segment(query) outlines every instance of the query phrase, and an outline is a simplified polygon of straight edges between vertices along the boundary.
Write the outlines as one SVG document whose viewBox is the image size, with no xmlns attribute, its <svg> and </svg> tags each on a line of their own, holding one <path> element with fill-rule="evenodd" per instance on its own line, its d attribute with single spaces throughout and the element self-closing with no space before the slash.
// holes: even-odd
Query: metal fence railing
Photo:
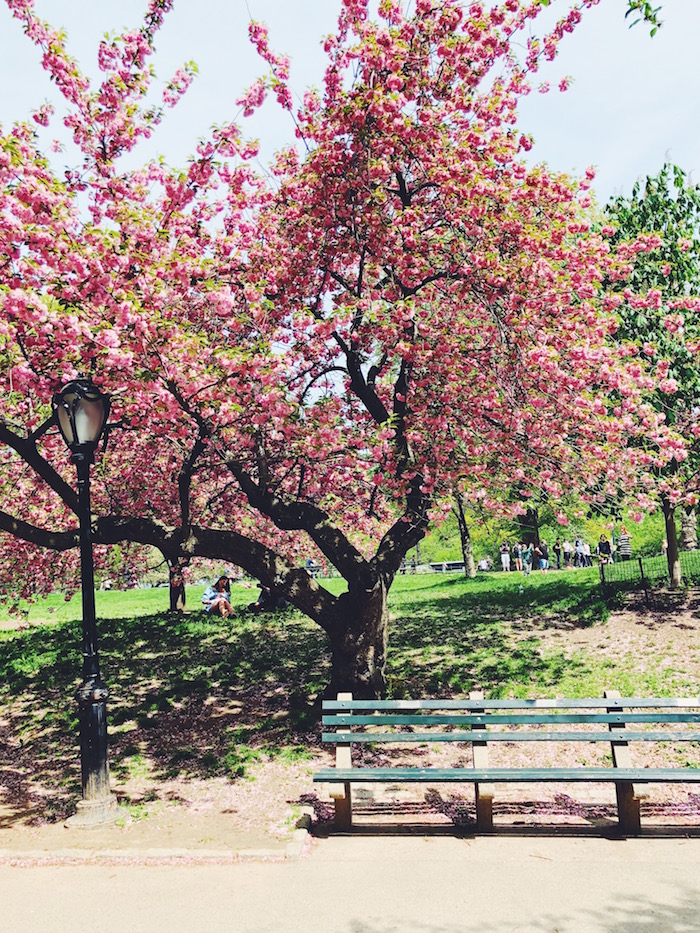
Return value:
<svg viewBox="0 0 700 933">
<path fill-rule="evenodd" d="M 668 563 L 665 554 L 649 557 L 640 557 L 609 564 L 600 564 L 600 579 L 603 588 L 607 593 L 627 589 L 641 589 L 648 590 L 668 585 L 669 581 Z M 700 550 L 680 552 L 681 571 L 684 584 L 693 585 L 700 583 Z"/>
</svg>

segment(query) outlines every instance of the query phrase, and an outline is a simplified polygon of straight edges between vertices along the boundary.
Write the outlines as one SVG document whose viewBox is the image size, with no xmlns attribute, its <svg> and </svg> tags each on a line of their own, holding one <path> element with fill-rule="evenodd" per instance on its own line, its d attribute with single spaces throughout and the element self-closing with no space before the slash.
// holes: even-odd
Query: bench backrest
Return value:
<svg viewBox="0 0 700 933">
<path fill-rule="evenodd" d="M 339 744 L 367 743 L 537 741 L 611 741 L 611 732 L 623 731 L 625 741 L 700 741 L 700 732 L 694 724 L 700 724 L 700 698 L 638 698 L 609 697 L 602 699 L 531 699 L 486 700 L 482 699 L 438 700 L 368 700 L 340 699 L 323 701 L 323 741 Z M 575 724 L 575 730 L 561 727 Z"/>
</svg>

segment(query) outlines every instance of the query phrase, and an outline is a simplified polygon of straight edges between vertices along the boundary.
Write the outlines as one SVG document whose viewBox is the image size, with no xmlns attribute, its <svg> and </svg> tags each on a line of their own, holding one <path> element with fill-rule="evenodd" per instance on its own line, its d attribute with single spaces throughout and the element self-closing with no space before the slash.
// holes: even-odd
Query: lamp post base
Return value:
<svg viewBox="0 0 700 933">
<path fill-rule="evenodd" d="M 112 823 L 118 818 L 118 810 L 116 796 L 111 793 L 104 798 L 93 800 L 82 800 L 78 802 L 75 814 L 67 819 L 64 825 L 70 828 L 90 828 Z"/>
</svg>

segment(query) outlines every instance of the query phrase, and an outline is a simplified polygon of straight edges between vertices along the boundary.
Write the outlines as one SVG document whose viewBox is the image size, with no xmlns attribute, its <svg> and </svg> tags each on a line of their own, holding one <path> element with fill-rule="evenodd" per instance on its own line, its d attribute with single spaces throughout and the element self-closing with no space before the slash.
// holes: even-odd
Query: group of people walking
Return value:
<svg viewBox="0 0 700 933">
<path fill-rule="evenodd" d="M 577 536 L 572 543 L 567 537 L 563 541 L 558 536 L 550 549 L 545 539 L 535 542 L 527 543 L 517 542 L 511 546 L 505 538 L 499 547 L 502 570 L 507 572 L 513 569 L 521 571 L 527 576 L 533 568 L 539 567 L 540 571 L 547 572 L 550 568 L 550 563 L 558 569 L 593 567 L 593 554 L 597 557 L 598 563 L 612 563 L 615 556 L 619 560 L 630 560 L 632 555 L 631 536 L 623 524 L 618 533 L 615 547 L 603 532 L 593 551 L 587 541 Z"/>
</svg>

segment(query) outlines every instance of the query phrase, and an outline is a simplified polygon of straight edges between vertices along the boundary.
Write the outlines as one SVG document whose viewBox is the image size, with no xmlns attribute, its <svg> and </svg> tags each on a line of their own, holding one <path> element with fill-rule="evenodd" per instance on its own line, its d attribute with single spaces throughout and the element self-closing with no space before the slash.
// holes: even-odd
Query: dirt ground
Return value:
<svg viewBox="0 0 700 933">
<path fill-rule="evenodd" d="M 243 851 L 282 857 L 302 815 L 305 794 L 313 790 L 311 778 L 314 768 L 313 760 L 293 765 L 271 761 L 258 763 L 250 769 L 250 777 L 233 782 L 223 778 L 205 780 L 171 781 L 159 786 L 159 799 L 135 806 L 119 807 L 116 823 L 98 828 L 71 827 L 62 822 L 45 822 L 28 812 L 19 812 L 0 802 L 0 852 L 7 857 L 19 851 L 30 852 L 34 855 L 74 849 L 91 850 L 96 852 L 128 850 L 144 854 L 150 851 L 164 853 L 214 852 L 235 854 Z M 127 792 L 127 787 L 112 780 L 112 789 L 118 797 Z M 129 799 L 134 799 L 134 786 L 129 786 Z"/>
<path fill-rule="evenodd" d="M 634 661 L 635 670 L 642 672 L 646 669 L 674 669 L 674 664 L 693 679 L 695 687 L 693 695 L 697 695 L 700 679 L 700 591 L 694 590 L 673 595 L 667 591 L 649 594 L 649 606 L 642 594 L 635 594 L 629 598 L 623 609 L 613 612 L 605 623 L 586 628 L 579 628 L 574 618 L 553 626 L 549 620 L 542 623 L 536 633 L 541 640 L 543 649 L 558 648 L 570 655 L 580 651 L 603 658 L 620 658 L 626 656 Z M 528 620 L 525 635 L 533 634 L 532 620 Z"/>
<path fill-rule="evenodd" d="M 117 823 L 98 829 L 67 828 L 65 824 L 45 822 L 36 817 L 42 806 L 22 811 L 10 807 L 0 788 L 0 857 L 9 858 L 21 852 L 39 857 L 87 849 L 95 852 L 170 853 L 230 853 L 253 852 L 270 857 L 284 857 L 285 848 L 301 818 L 303 807 L 313 807 L 313 831 L 322 836 L 330 830 L 331 806 L 311 780 L 314 773 L 328 755 L 316 749 L 311 758 L 297 762 L 257 761 L 244 779 L 177 780 L 159 784 L 158 800 L 149 800 L 147 775 L 124 786 L 113 782 L 113 790 L 133 802 L 121 809 Z M 694 593 L 670 609 L 648 608 L 640 601 L 612 614 L 605 624 L 579 629 L 573 620 L 544 624 L 538 634 L 543 652 L 554 648 L 569 654 L 580 652 L 600 658 L 625 656 L 637 672 L 653 665 L 693 686 L 692 695 L 697 695 L 700 677 L 700 595 Z M 612 831 L 616 817 L 613 785 L 518 785 L 500 790 L 495 803 L 495 821 L 504 829 L 536 831 L 540 826 L 566 827 L 574 831 Z M 387 786 L 374 789 L 358 788 L 354 800 L 359 829 L 392 824 L 407 831 L 469 832 L 474 816 L 472 788 Z M 693 835 L 700 833 L 700 786 L 651 787 L 642 809 L 643 826 L 672 828 Z M 566 751 L 577 763 L 594 763 L 596 752 L 589 743 L 576 744 Z M 497 749 L 491 763 L 498 766 L 499 753 L 513 756 L 514 749 Z M 531 622 L 519 635 L 517 622 L 513 637 L 533 635 Z"/>
</svg>

